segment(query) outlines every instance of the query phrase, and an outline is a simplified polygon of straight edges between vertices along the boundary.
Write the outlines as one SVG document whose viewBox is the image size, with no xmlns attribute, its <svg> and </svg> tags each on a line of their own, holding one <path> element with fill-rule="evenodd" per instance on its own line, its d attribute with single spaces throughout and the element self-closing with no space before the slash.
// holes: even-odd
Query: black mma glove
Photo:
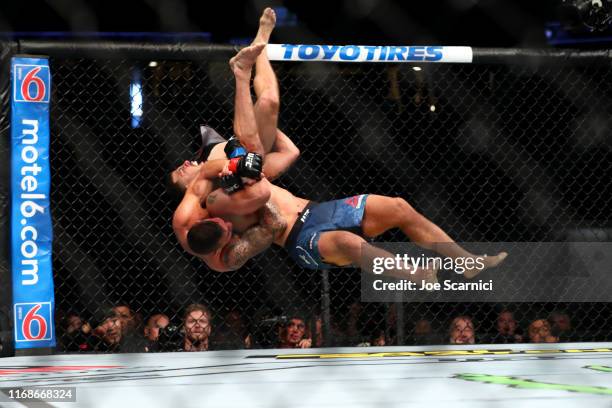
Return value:
<svg viewBox="0 0 612 408">
<path fill-rule="evenodd" d="M 227 142 L 224 148 L 224 151 L 228 159 L 232 159 L 241 156 L 245 155 L 247 152 L 245 148 L 241 144 L 239 140 L 235 137 L 231 137 Z"/>
<path fill-rule="evenodd" d="M 220 181 L 220 185 L 226 193 L 230 195 L 244 188 L 244 185 L 242 181 L 241 177 L 236 174 L 232 174 L 221 177 Z"/>
<path fill-rule="evenodd" d="M 263 164 L 263 160 L 260 154 L 254 153 L 247 153 L 246 155 L 231 159 L 230 160 L 228 166 L 228 170 L 237 175 L 241 177 L 245 177 L 257 180 L 259 179 L 262 171 Z"/>
</svg>

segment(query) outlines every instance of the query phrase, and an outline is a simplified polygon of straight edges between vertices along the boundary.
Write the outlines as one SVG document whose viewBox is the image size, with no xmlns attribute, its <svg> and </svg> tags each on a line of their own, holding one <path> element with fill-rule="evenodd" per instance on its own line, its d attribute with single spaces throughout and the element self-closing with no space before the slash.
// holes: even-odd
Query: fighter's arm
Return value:
<svg viewBox="0 0 612 408">
<path fill-rule="evenodd" d="M 258 210 L 268 202 L 271 194 L 270 184 L 264 177 L 261 180 L 246 186 L 241 190 L 229 195 L 222 189 L 218 189 L 209 194 L 206 200 L 206 207 L 212 216 L 235 215 L 243 215 L 250 214 Z"/>
<path fill-rule="evenodd" d="M 199 172 L 199 177 L 205 179 L 212 180 L 218 177 L 234 175 L 242 179 L 243 178 L 254 180 L 258 180 L 261 176 L 263 165 L 261 156 L 257 154 L 248 152 L 247 154 L 227 160 L 223 159 L 211 160 L 204 162 Z"/>
<path fill-rule="evenodd" d="M 199 177 L 204 179 L 213 180 L 218 178 L 222 172 L 224 172 L 229 164 L 229 160 L 225 159 L 217 159 L 215 160 L 208 160 L 203 163 L 199 173 Z"/>
<path fill-rule="evenodd" d="M 259 211 L 260 219 L 260 223 L 245 231 L 241 236 L 235 235 L 233 239 L 220 251 L 220 260 L 223 266 L 228 270 L 235 270 L 240 268 L 251 258 L 262 252 L 270 246 L 278 236 L 286 227 L 286 222 L 282 217 L 279 211 L 272 203 L 268 203 Z"/>
<path fill-rule="evenodd" d="M 235 236 L 221 253 L 221 260 L 223 265 L 230 271 L 236 270 L 243 266 L 248 260 L 262 252 L 270 246 L 273 242 L 272 233 L 264 227 L 258 225 L 250 228 L 240 236 Z"/>
<path fill-rule="evenodd" d="M 300 151 L 287 135 L 279 129 L 277 129 L 277 134 L 274 146 L 274 150 L 267 155 L 264 159 L 263 171 L 269 180 L 273 180 L 281 176 L 296 160 L 300 156 Z"/>
</svg>

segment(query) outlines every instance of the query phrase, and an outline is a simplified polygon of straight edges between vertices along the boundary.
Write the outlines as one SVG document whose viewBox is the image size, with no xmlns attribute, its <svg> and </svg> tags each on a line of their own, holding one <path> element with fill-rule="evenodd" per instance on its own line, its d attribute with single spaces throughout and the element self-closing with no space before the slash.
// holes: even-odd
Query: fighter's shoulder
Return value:
<svg viewBox="0 0 612 408">
<path fill-rule="evenodd" d="M 176 232 L 177 229 L 184 228 L 188 223 L 189 218 L 189 214 L 184 207 L 179 204 L 179 205 L 173 214 L 172 223 L 173 228 Z"/>
<path fill-rule="evenodd" d="M 176 209 L 173 215 L 172 224 L 174 229 L 189 228 L 198 221 L 204 219 L 209 218 L 209 212 L 201 206 L 200 201 L 197 197 L 191 197 L 186 195 Z"/>
<path fill-rule="evenodd" d="M 174 228 L 183 227 L 188 224 L 191 217 L 191 206 L 189 202 L 190 201 L 189 197 L 185 196 L 174 211 L 172 223 Z"/>
</svg>

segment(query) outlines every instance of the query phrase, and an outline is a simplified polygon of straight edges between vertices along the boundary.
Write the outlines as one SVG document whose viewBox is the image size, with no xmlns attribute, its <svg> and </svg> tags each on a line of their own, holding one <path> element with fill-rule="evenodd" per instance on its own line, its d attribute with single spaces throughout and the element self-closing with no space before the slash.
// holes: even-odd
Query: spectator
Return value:
<svg viewBox="0 0 612 408">
<path fill-rule="evenodd" d="M 373 347 L 379 346 L 383 346 L 387 345 L 388 342 L 384 330 L 381 330 L 376 332 L 371 336 L 370 343 Z"/>
<path fill-rule="evenodd" d="M 577 341 L 576 337 L 573 332 L 571 320 L 568 314 L 562 311 L 553 311 L 548 318 L 548 322 L 550 323 L 552 335 L 559 338 L 559 341 L 564 342 L 573 341 Z"/>
<path fill-rule="evenodd" d="M 140 332 L 137 332 L 131 321 L 118 315 L 116 309 L 112 308 L 107 313 L 101 323 L 93 331 L 93 336 L 90 337 L 87 349 L 102 352 L 142 352 L 146 351 L 146 343 Z"/>
<path fill-rule="evenodd" d="M 558 342 L 558 338 L 552 335 L 551 331 L 551 327 L 548 321 L 544 319 L 537 319 L 532 322 L 529 326 L 529 338 L 531 343 L 553 343 Z"/>
<path fill-rule="evenodd" d="M 187 308 L 184 314 L 183 322 L 184 330 L 184 338 L 182 351 L 209 351 L 209 340 L 212 330 L 211 321 L 212 317 L 208 307 L 202 304 L 190 304 Z"/>
<path fill-rule="evenodd" d="M 142 323 L 142 319 L 140 314 L 134 312 L 131 308 L 127 303 L 119 303 L 112 308 L 112 310 L 116 316 L 122 320 L 122 326 L 124 330 L 128 330 L 132 329 L 137 330 L 139 329 Z"/>
<path fill-rule="evenodd" d="M 120 344 L 123 337 L 123 322 L 120 318 L 116 316 L 115 312 L 112 309 L 103 320 L 101 324 L 96 327 L 93 331 L 93 335 L 90 339 L 88 350 L 100 351 L 103 352 L 120 352 Z"/>
<path fill-rule="evenodd" d="M 376 329 L 372 334 L 366 342 L 360 343 L 356 347 L 371 347 L 384 346 L 388 344 L 388 341 L 384 330 L 380 329 Z"/>
<path fill-rule="evenodd" d="M 433 332 L 432 326 L 430 320 L 424 318 L 418 320 L 415 324 L 411 338 L 409 341 L 409 344 L 420 345 L 427 345 L 438 344 L 441 342 L 440 336 Z"/>
<path fill-rule="evenodd" d="M 306 338 L 305 339 L 306 327 L 304 318 L 297 316 L 293 316 L 279 329 L 279 348 L 310 348 L 312 344 L 312 339 Z"/>
<path fill-rule="evenodd" d="M 520 330 L 512 312 L 506 309 L 504 309 L 498 314 L 496 322 L 496 333 L 491 338 L 489 342 L 497 344 L 515 343 L 519 343 L 523 342 L 523 336 L 520 332 Z"/>
<path fill-rule="evenodd" d="M 88 322 L 84 321 L 77 313 L 70 312 L 60 322 L 59 344 L 62 351 L 67 351 L 71 352 L 76 351 L 89 351 L 89 337 L 91 334 L 92 329 Z"/>
<path fill-rule="evenodd" d="M 148 319 L 143 331 L 144 331 L 144 335 L 148 342 L 145 347 L 145 350 L 148 352 L 160 351 L 159 338 L 160 334 L 160 330 L 164 329 L 168 326 L 170 322 L 169 317 L 162 313 L 158 313 L 153 315 Z"/>
<path fill-rule="evenodd" d="M 120 303 L 111 308 L 114 315 L 121 320 L 121 327 L 122 331 L 120 352 L 145 352 L 147 343 L 142 337 L 141 333 L 143 332 L 142 323 L 142 317 L 140 313 L 136 312 L 126 303 Z"/>
<path fill-rule="evenodd" d="M 463 315 L 457 317 L 452 320 L 450 327 L 450 344 L 475 344 L 475 334 L 474 325 L 472 319 L 468 316 Z"/>
<path fill-rule="evenodd" d="M 242 317 L 239 311 L 235 309 L 228 312 L 225 316 L 223 322 L 215 332 L 214 340 L 215 348 L 225 350 L 251 348 L 252 344 L 252 339 L 242 319 Z"/>
</svg>

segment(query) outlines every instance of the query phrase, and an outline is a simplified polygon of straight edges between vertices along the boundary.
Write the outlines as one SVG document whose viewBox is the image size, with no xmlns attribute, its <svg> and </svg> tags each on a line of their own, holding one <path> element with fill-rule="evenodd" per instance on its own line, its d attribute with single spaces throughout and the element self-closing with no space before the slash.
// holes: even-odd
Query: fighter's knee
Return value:
<svg viewBox="0 0 612 408">
<path fill-rule="evenodd" d="M 419 213 L 404 199 L 400 197 L 396 197 L 392 199 L 393 205 L 392 203 L 392 208 L 390 213 L 394 214 L 401 215 L 402 219 L 410 219 L 419 216 Z"/>
<path fill-rule="evenodd" d="M 295 161 L 300 156 L 301 152 L 298 147 L 294 145 L 289 149 L 289 153 L 292 160 Z"/>
</svg>

